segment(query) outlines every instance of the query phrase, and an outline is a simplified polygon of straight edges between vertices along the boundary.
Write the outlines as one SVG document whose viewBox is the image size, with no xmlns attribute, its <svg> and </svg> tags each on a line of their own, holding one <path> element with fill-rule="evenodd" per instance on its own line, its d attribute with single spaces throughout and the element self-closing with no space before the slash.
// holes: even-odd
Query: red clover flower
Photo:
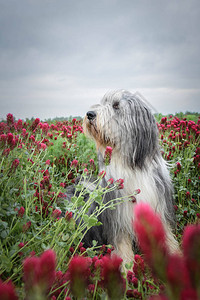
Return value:
<svg viewBox="0 0 200 300">
<path fill-rule="evenodd" d="M 14 118 L 12 114 L 10 113 L 8 113 L 7 116 L 7 124 L 9 125 L 13 125 L 14 123 Z"/>
<path fill-rule="evenodd" d="M 25 210 L 24 207 L 20 207 L 19 211 L 18 212 L 18 217 L 21 217 L 22 218 L 24 214 Z"/>
<path fill-rule="evenodd" d="M 81 256 L 74 256 L 70 262 L 68 270 L 68 274 L 70 282 L 70 288 L 73 295 L 78 298 L 83 297 L 88 283 L 90 272 L 90 271 L 89 267 L 91 263 L 89 259 Z"/>
<path fill-rule="evenodd" d="M 107 146 L 104 154 L 104 161 L 105 165 L 109 165 L 111 160 L 112 152 L 113 149 L 111 148 L 113 147 Z"/>
<path fill-rule="evenodd" d="M 162 222 L 160 218 L 152 209 L 148 204 L 144 203 L 139 203 L 134 208 L 134 214 L 135 218 L 133 222 L 133 228 L 137 236 L 141 249 L 145 255 L 146 260 L 156 273 L 157 273 L 161 276 L 160 272 L 165 268 L 166 260 L 167 247 L 166 244 L 166 236 L 164 228 Z"/>
<path fill-rule="evenodd" d="M 124 187 L 124 179 L 121 179 L 121 178 L 115 181 L 115 182 L 117 186 L 118 189 L 123 189 Z"/>
<path fill-rule="evenodd" d="M 16 293 L 15 288 L 11 281 L 7 282 L 2 282 L 0 279 L 0 299 L 3 300 L 18 300 L 18 298 Z"/>
<path fill-rule="evenodd" d="M 68 212 L 68 210 L 65 214 L 65 218 L 67 221 L 71 221 L 69 220 L 71 219 L 73 215 L 72 212 Z"/>
<path fill-rule="evenodd" d="M 15 171 L 19 164 L 19 160 L 17 159 L 15 159 L 12 163 L 11 168 L 14 172 Z"/>
<path fill-rule="evenodd" d="M 52 217 L 56 219 L 60 217 L 61 213 L 62 213 L 61 210 L 57 209 L 55 209 L 54 211 L 53 209 L 52 216 Z"/>
<path fill-rule="evenodd" d="M 103 284 L 107 291 L 109 298 L 114 300 L 122 298 L 124 293 L 124 281 L 122 275 L 120 271 L 120 267 L 122 262 L 122 260 L 120 257 L 116 256 L 113 255 L 112 257 L 104 256 L 101 261 L 102 261 L 102 272 Z"/>
<path fill-rule="evenodd" d="M 78 160 L 74 159 L 71 163 L 71 168 L 72 166 L 77 167 L 78 163 Z"/>
<path fill-rule="evenodd" d="M 192 283 L 194 287 L 199 288 L 200 276 L 200 225 L 190 225 L 185 228 L 185 230 L 183 236 L 183 251 L 186 263 L 191 279 Z"/>
<path fill-rule="evenodd" d="M 23 267 L 24 277 L 25 287 L 27 295 L 30 294 L 37 293 L 41 294 L 46 295 L 51 287 L 55 280 L 56 270 L 55 272 L 56 262 L 56 256 L 54 251 L 50 249 L 43 252 L 43 254 L 39 257 L 34 257 L 36 256 L 29 257 L 24 260 Z"/>
<path fill-rule="evenodd" d="M 139 255 L 137 253 L 134 257 L 134 260 L 133 271 L 136 277 L 141 278 L 144 276 L 145 267 L 143 258 Z"/>
<path fill-rule="evenodd" d="M 43 151 L 44 150 L 47 148 L 47 145 L 44 143 L 40 143 L 40 147 Z"/>
<path fill-rule="evenodd" d="M 100 172 L 98 176 L 104 178 L 106 174 L 106 170 L 105 172 L 104 170 Z"/>
</svg>

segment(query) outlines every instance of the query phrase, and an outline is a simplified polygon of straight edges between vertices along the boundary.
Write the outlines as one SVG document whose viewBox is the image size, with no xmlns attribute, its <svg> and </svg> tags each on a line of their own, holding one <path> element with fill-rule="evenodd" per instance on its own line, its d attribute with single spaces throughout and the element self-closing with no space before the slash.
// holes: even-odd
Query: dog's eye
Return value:
<svg viewBox="0 0 200 300">
<path fill-rule="evenodd" d="M 119 102 L 115 102 L 114 104 L 113 102 L 113 108 L 115 109 L 119 109 Z"/>
</svg>

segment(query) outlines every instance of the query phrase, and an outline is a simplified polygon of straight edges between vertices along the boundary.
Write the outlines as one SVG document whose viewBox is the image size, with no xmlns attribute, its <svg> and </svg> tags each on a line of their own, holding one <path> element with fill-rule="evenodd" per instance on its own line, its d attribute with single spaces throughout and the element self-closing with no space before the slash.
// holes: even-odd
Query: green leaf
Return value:
<svg viewBox="0 0 200 300">
<path fill-rule="evenodd" d="M 95 202 L 100 205 L 102 201 L 102 196 L 98 195 L 100 196 L 96 196 L 95 198 Z"/>
<path fill-rule="evenodd" d="M 46 250 L 48 247 L 46 244 L 42 243 L 41 245 L 42 249 Z"/>
<path fill-rule="evenodd" d="M 8 235 L 8 231 L 5 230 L 1 232 L 1 236 L 4 240 Z"/>
<path fill-rule="evenodd" d="M 88 223 L 89 216 L 88 215 L 84 215 L 83 218 L 84 222 L 87 223 Z"/>
<path fill-rule="evenodd" d="M 89 217 L 88 223 L 89 227 L 91 227 L 97 224 L 98 220 L 97 217 L 93 216 L 91 217 Z"/>
<path fill-rule="evenodd" d="M 92 244 L 94 247 L 96 246 L 98 242 L 95 240 L 94 241 L 93 239 Z"/>
<path fill-rule="evenodd" d="M 98 221 L 100 222 L 97 222 L 96 226 L 98 226 L 102 225 L 102 222 Z"/>
<path fill-rule="evenodd" d="M 2 255 L 1 258 L 1 264 L 2 268 L 5 268 L 6 270 L 6 271 L 10 272 L 10 270 L 11 270 L 13 265 L 12 264 L 12 263 L 9 258 L 5 255 Z"/>
<path fill-rule="evenodd" d="M 132 269 L 134 262 L 133 264 L 133 260 L 132 262 L 128 263 L 125 264 L 126 269 L 130 270 L 131 269 Z"/>
<path fill-rule="evenodd" d="M 57 242 L 57 246 L 58 245 L 63 248 L 66 247 L 66 243 L 64 242 Z"/>
<path fill-rule="evenodd" d="M 83 196 L 79 196 L 77 200 L 77 206 L 83 206 L 85 204 L 84 197 Z"/>
<path fill-rule="evenodd" d="M 77 197 L 76 196 L 72 196 L 74 197 L 71 197 L 71 202 L 74 203 L 77 201 Z"/>
<path fill-rule="evenodd" d="M 2 227 L 6 228 L 4 229 L 8 228 L 8 223 L 4 221 L 2 221 L 1 220 L 0 225 L 2 225 Z"/>
<path fill-rule="evenodd" d="M 83 187 L 82 185 L 76 185 L 76 191 L 81 191 Z"/>
</svg>

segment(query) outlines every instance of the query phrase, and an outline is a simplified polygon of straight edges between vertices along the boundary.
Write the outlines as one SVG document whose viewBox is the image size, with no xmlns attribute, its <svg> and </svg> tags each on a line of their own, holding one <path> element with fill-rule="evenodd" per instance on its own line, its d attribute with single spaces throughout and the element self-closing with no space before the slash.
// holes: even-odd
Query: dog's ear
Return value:
<svg viewBox="0 0 200 300">
<path fill-rule="evenodd" d="M 141 103 L 137 104 L 132 108 L 131 115 L 131 124 L 130 132 L 127 136 L 128 140 L 127 141 L 127 146 L 130 147 L 129 154 L 129 162 L 132 167 L 137 167 L 142 168 L 144 165 L 147 158 L 152 159 L 159 150 L 158 141 L 158 131 L 155 119 L 150 110 Z"/>
</svg>

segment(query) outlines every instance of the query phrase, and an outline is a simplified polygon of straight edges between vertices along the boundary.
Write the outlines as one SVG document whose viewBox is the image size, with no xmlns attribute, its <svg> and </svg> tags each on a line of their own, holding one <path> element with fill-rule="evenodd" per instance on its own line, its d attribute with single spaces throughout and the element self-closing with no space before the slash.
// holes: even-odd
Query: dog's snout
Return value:
<svg viewBox="0 0 200 300">
<path fill-rule="evenodd" d="M 93 111 L 88 111 L 86 115 L 87 115 L 88 120 L 92 120 L 96 117 L 96 113 Z"/>
</svg>

